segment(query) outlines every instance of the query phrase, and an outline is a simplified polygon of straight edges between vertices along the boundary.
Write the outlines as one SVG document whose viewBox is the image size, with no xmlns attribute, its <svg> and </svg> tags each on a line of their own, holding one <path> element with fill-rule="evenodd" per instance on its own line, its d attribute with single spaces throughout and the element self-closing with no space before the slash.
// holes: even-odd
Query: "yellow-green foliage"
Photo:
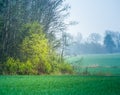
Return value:
<svg viewBox="0 0 120 95">
<path fill-rule="evenodd" d="M 63 74 L 66 73 L 72 74 L 73 73 L 73 69 L 71 65 L 67 63 L 61 63 L 60 65 L 59 63 L 59 68 L 62 74 L 63 72 Z"/>
<path fill-rule="evenodd" d="M 48 42 L 48 40 L 42 30 L 42 28 L 39 24 L 35 22 L 35 23 L 30 24 L 26 24 L 23 29 L 22 31 L 26 31 L 27 33 L 23 40 L 22 41 L 20 47 L 20 55 L 21 53 L 19 60 L 17 58 L 17 60 L 13 58 L 8 58 L 6 62 L 5 63 L 5 73 L 10 74 L 48 74 L 56 72 L 59 73 L 72 73 L 72 67 L 69 65 L 63 62 L 59 62 L 59 57 L 51 47 Z"/>
<path fill-rule="evenodd" d="M 29 61 L 28 61 L 24 63 L 21 63 L 19 66 L 19 73 L 22 74 L 37 74 L 37 72 L 34 68 L 33 64 Z"/>
<path fill-rule="evenodd" d="M 50 47 L 48 44 L 48 40 L 45 38 L 45 34 L 42 31 L 42 29 L 40 25 L 36 23 L 32 23 L 34 24 L 30 24 L 26 25 L 26 28 L 28 28 L 29 34 L 23 41 L 21 46 L 21 50 L 25 58 L 25 60 L 29 60 L 35 67 L 38 71 L 38 73 L 50 73 L 51 69 L 51 66 L 49 62 L 50 62 L 49 59 L 50 53 L 49 55 Z"/>
<path fill-rule="evenodd" d="M 20 62 L 20 60 L 18 59 L 16 60 L 10 57 L 9 57 L 5 63 L 4 64 L 4 72 L 2 73 L 7 74 L 12 74 L 10 75 L 17 74 L 23 74 L 21 75 L 26 74 L 37 74 L 37 71 L 36 71 L 34 66 L 29 60 L 25 62 Z"/>
<path fill-rule="evenodd" d="M 4 67 L 5 71 L 4 73 L 9 74 L 16 74 L 18 68 L 17 64 L 17 60 L 15 63 L 15 60 L 12 58 L 8 58 L 6 62 L 7 63 L 3 63 L 5 64 L 5 69 Z"/>
</svg>

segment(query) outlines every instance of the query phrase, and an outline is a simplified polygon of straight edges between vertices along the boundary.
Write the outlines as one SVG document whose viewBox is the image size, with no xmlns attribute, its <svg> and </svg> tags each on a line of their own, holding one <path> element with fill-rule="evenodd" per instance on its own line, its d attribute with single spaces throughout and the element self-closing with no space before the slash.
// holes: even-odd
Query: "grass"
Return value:
<svg viewBox="0 0 120 95">
<path fill-rule="evenodd" d="M 82 72 L 85 71 L 85 68 L 88 67 L 97 65 L 96 66 L 98 67 L 94 68 L 88 68 L 88 72 L 92 73 L 90 74 L 101 73 L 106 73 L 112 75 L 120 75 L 120 54 L 93 54 L 89 55 L 84 55 L 78 56 L 67 58 L 65 59 L 74 66 L 78 66 L 77 67 L 76 71 L 78 72 Z M 83 68 L 78 68 L 81 67 Z"/>
<path fill-rule="evenodd" d="M 45 75 L 43 76 L 0 76 L 0 95 L 120 95 L 120 76 L 84 76 L 72 75 L 50 76 Z M 80 67 L 79 66 L 83 67 L 95 65 L 99 66 L 99 68 L 88 68 L 88 72 L 93 73 L 103 73 L 103 72 L 109 75 L 109 73 L 113 75 L 120 75 L 120 68 L 103 68 L 106 67 L 115 66 L 120 67 L 120 54 L 108 54 L 106 55 L 83 55 L 81 56 L 68 58 L 67 61 L 71 63 L 73 66 L 77 66 L 78 67 L 76 70 L 79 72 L 83 72 L 85 68 L 78 68 Z"/>
<path fill-rule="evenodd" d="M 0 76 L 0 95 L 120 95 L 120 77 L 116 76 L 112 77 L 100 76 L 71 76 L 65 75 L 67 76 Z"/>
</svg>

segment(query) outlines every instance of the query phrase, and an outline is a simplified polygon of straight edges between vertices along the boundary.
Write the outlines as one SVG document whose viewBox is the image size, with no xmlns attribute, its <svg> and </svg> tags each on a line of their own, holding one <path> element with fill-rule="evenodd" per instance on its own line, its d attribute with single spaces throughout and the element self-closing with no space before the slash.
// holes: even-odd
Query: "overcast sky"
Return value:
<svg viewBox="0 0 120 95">
<path fill-rule="evenodd" d="M 69 20 L 75 21 L 79 22 L 79 24 L 75 26 L 70 26 L 68 30 L 66 30 L 70 33 L 75 35 L 79 32 L 81 32 L 82 33 L 84 37 L 89 36 L 87 35 L 93 32 L 96 32 L 102 34 L 104 34 L 105 30 L 107 30 L 120 31 L 120 0 L 66 0 L 66 1 L 71 7 Z"/>
</svg>

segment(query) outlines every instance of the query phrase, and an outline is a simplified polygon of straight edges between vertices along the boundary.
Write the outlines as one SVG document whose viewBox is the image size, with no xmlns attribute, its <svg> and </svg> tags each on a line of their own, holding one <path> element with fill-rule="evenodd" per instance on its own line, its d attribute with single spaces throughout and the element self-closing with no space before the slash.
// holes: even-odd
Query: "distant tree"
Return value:
<svg viewBox="0 0 120 95">
<path fill-rule="evenodd" d="M 106 32 L 106 34 L 104 38 L 104 44 L 109 53 L 113 53 L 114 47 L 115 49 L 115 44 L 112 38 L 111 34 L 110 34 Z"/>
<path fill-rule="evenodd" d="M 111 34 L 113 40 L 116 46 L 115 48 L 115 52 L 120 52 L 120 32 L 110 31 L 106 31 L 110 34 Z"/>
<path fill-rule="evenodd" d="M 64 32 L 62 33 L 61 44 L 61 48 L 60 46 L 61 51 L 61 55 L 59 56 L 61 56 L 61 60 L 62 60 L 64 56 L 68 46 L 72 43 L 71 39 L 72 39 L 71 35 L 68 33 Z"/>
<path fill-rule="evenodd" d="M 97 33 L 91 33 L 88 38 L 88 42 L 93 43 L 99 43 L 101 39 L 101 35 Z"/>
<path fill-rule="evenodd" d="M 70 47 L 69 45 L 69 53 L 68 54 L 72 53 L 70 54 L 74 55 L 78 55 L 86 53 L 84 54 L 88 53 L 87 54 L 102 53 L 105 51 L 103 51 L 103 47 L 101 43 L 100 44 L 101 40 L 101 35 L 97 33 L 92 33 L 88 36 L 89 37 L 85 39 L 88 39 L 86 41 L 82 41 L 82 34 L 78 33 L 76 37 L 74 37 L 75 39 L 74 40 L 75 44 L 74 42 Z"/>
<path fill-rule="evenodd" d="M 83 38 L 81 33 L 77 33 L 76 38 L 75 36 L 76 41 L 74 42 L 78 43 L 81 43 L 82 39 Z"/>
</svg>

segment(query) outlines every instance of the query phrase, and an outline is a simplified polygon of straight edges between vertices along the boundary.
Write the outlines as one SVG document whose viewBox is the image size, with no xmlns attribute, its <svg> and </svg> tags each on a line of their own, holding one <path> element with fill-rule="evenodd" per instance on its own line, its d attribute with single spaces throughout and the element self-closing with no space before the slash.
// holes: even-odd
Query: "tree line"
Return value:
<svg viewBox="0 0 120 95">
<path fill-rule="evenodd" d="M 87 38 L 83 39 L 83 37 L 81 33 L 78 33 L 76 37 L 73 38 L 72 35 L 69 39 L 71 39 L 71 41 L 69 40 L 70 42 L 69 41 L 69 45 L 70 46 L 66 47 L 66 53 L 65 53 L 67 56 L 72 55 L 88 54 L 98 54 L 113 53 L 120 53 L 120 32 L 118 32 L 107 30 L 104 35 L 102 39 L 102 36 L 98 33 L 93 33 L 89 34 Z"/>
<path fill-rule="evenodd" d="M 64 62 L 63 55 L 64 40 L 64 36 L 65 30 L 67 26 L 64 22 L 65 19 L 68 15 L 69 6 L 65 4 L 64 5 L 64 0 L 0 0 L 0 74 L 40 74 L 61 73 L 72 73 L 72 67 L 68 64 Z M 60 53 L 55 52 L 59 49 L 61 49 Z M 59 37 L 56 36 L 59 34 Z"/>
</svg>

